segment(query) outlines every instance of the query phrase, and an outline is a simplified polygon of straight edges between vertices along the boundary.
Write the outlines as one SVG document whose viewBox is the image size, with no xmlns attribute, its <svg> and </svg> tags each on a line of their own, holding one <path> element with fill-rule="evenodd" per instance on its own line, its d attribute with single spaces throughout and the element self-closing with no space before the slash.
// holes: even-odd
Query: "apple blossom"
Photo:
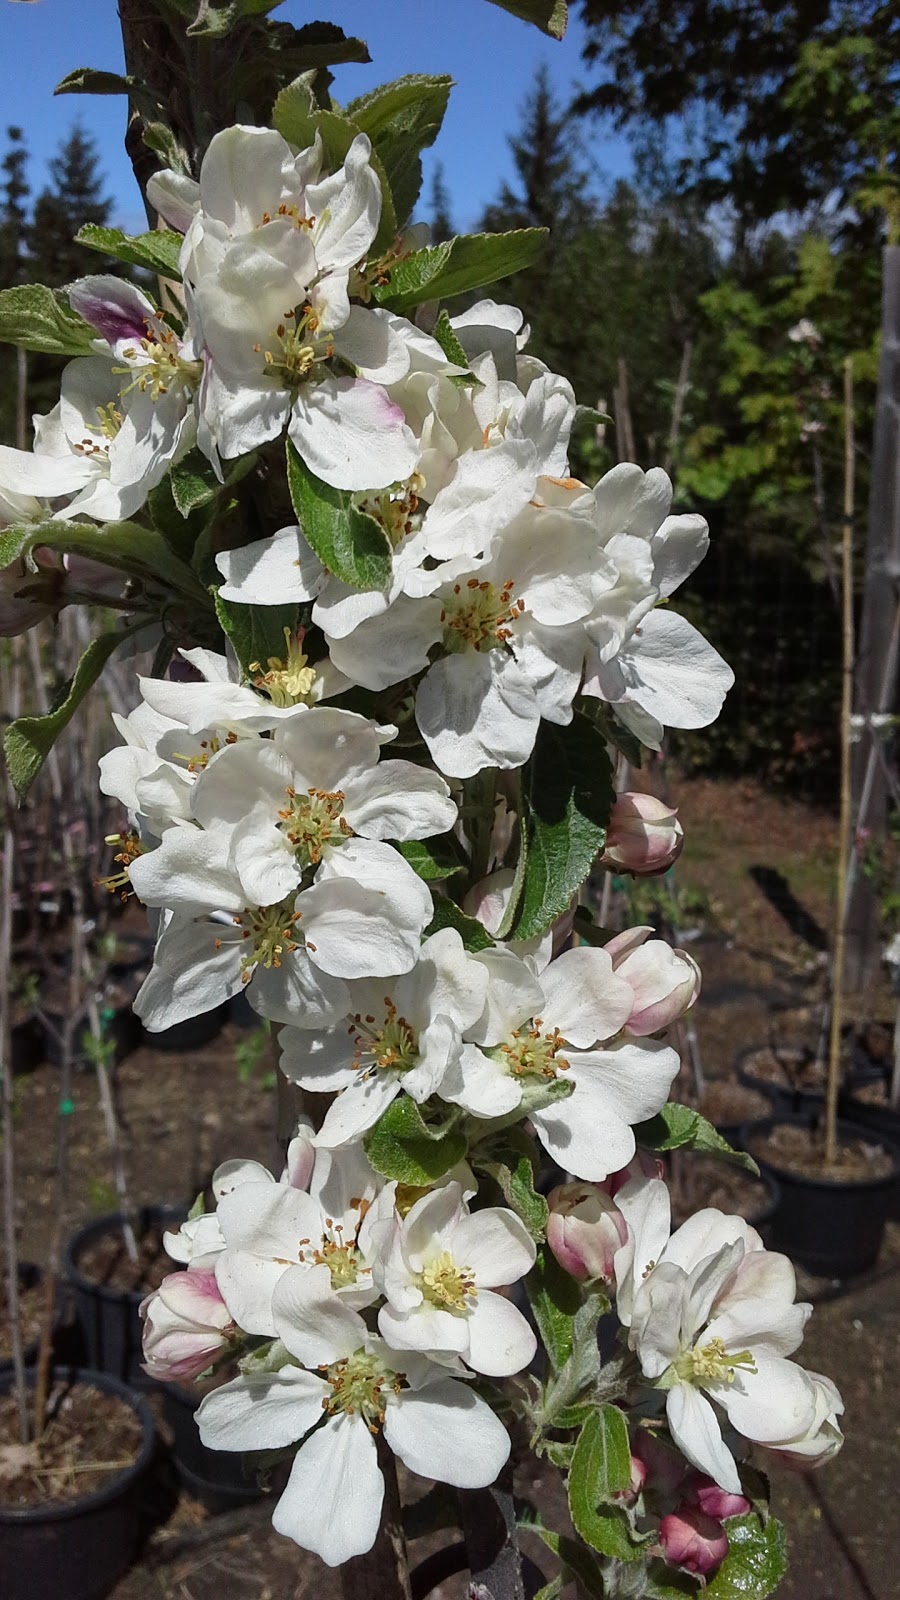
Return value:
<svg viewBox="0 0 900 1600">
<path fill-rule="evenodd" d="M 387 1301 L 378 1314 L 378 1330 L 393 1348 L 457 1355 L 473 1370 L 492 1376 L 506 1376 L 521 1370 L 533 1357 L 537 1344 L 531 1328 L 510 1300 L 491 1291 L 522 1278 L 535 1262 L 536 1248 L 522 1221 L 508 1208 L 489 1207 L 469 1215 L 459 1184 L 451 1182 L 419 1199 L 402 1221 L 396 1220 L 391 1243 L 377 1272 Z"/>
<path fill-rule="evenodd" d="M 728 1553 L 728 1538 L 721 1522 L 703 1511 L 688 1505 L 683 1505 L 661 1519 L 659 1527 L 659 1542 L 667 1562 L 707 1579 L 718 1569 Z"/>
<path fill-rule="evenodd" d="M 796 1470 L 807 1471 L 826 1463 L 837 1454 L 844 1442 L 839 1420 L 844 1410 L 843 1400 L 835 1384 L 827 1376 L 810 1372 L 806 1374 L 815 1388 L 815 1412 L 811 1423 L 806 1430 L 793 1437 L 766 1446 L 767 1455 L 771 1455 L 784 1465 Z"/>
<path fill-rule="evenodd" d="M 211 1268 L 192 1265 L 188 1270 L 167 1275 L 158 1289 L 141 1301 L 140 1312 L 145 1324 L 143 1339 L 144 1369 L 150 1377 L 164 1381 L 181 1381 L 199 1376 L 227 1351 L 232 1350 L 240 1336 L 229 1311 L 218 1289 L 215 1272 Z"/>
<path fill-rule="evenodd" d="M 729 1493 L 703 1474 L 693 1471 L 687 1474 L 683 1487 L 683 1495 L 688 1504 L 694 1506 L 709 1516 L 721 1521 L 729 1517 L 747 1514 L 751 1509 L 751 1502 L 742 1494 Z"/>
<path fill-rule="evenodd" d="M 640 792 L 623 792 L 617 796 L 612 809 L 601 864 L 620 872 L 628 872 L 636 876 L 655 875 L 665 872 L 679 856 L 684 842 L 684 834 L 676 810 L 654 796 Z"/>
<path fill-rule="evenodd" d="M 564 1270 L 581 1282 L 596 1280 L 611 1281 L 614 1275 L 614 1256 L 627 1237 L 626 1223 L 614 1202 L 601 1185 L 580 1182 L 557 1186 L 547 1196 L 550 1212 L 546 1233 L 548 1245 Z"/>
<path fill-rule="evenodd" d="M 631 1159 L 636 1149 L 632 1125 L 654 1115 L 662 1106 L 678 1069 L 678 1053 L 655 1041 L 613 1042 L 632 1009 L 633 991 L 615 975 L 605 949 L 582 947 L 557 956 L 540 974 L 509 951 L 495 948 L 475 957 L 489 972 L 486 1006 L 477 1022 L 464 1030 L 464 1048 L 440 1087 L 441 1097 L 465 1108 L 477 1117 L 505 1116 L 519 1107 L 529 1117 L 543 1145 L 561 1168 L 589 1181 L 601 1180 Z"/>
<path fill-rule="evenodd" d="M 372 1337 L 358 1313 L 335 1299 L 327 1267 L 287 1270 L 273 1292 L 273 1315 L 283 1347 L 304 1366 L 283 1365 L 277 1372 L 247 1373 L 203 1399 L 197 1415 L 202 1442 L 214 1449 L 249 1450 L 280 1448 L 302 1441 L 272 1520 L 274 1527 L 334 1567 L 372 1547 L 380 1524 L 384 1487 L 374 1439 L 378 1433 L 411 1471 L 464 1489 L 492 1483 L 509 1455 L 510 1441 L 504 1427 L 486 1403 L 444 1368 L 413 1352 L 395 1352 L 383 1340 Z"/>
</svg>

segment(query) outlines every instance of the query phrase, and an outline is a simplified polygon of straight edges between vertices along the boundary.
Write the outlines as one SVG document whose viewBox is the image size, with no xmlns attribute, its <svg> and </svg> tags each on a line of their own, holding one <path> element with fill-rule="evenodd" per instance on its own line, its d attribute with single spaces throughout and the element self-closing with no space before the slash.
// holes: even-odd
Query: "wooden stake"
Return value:
<svg viewBox="0 0 900 1600">
<path fill-rule="evenodd" d="M 855 456 L 852 359 L 848 357 L 844 363 L 844 453 L 845 461 L 842 563 L 843 673 L 841 712 L 841 745 L 840 812 L 837 868 L 835 945 L 832 975 L 832 1004 L 826 1106 L 826 1164 L 834 1163 L 837 1152 L 837 1112 L 840 1072 L 846 930 L 844 913 L 847 875 L 851 840 L 851 748 L 850 743 L 854 666 L 853 570 L 853 529 L 855 474 Z"/>
</svg>

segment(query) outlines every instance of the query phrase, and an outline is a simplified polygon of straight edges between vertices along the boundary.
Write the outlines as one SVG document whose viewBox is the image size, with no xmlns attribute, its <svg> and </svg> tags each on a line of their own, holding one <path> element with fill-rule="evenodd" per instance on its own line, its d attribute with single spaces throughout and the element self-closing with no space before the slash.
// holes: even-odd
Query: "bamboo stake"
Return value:
<svg viewBox="0 0 900 1600">
<path fill-rule="evenodd" d="M 826 1127 L 825 1159 L 828 1166 L 835 1162 L 837 1151 L 837 1116 L 843 1011 L 843 990 L 846 938 L 844 911 L 849 860 L 851 825 L 851 776 L 850 743 L 854 663 L 853 573 L 853 529 L 855 474 L 855 455 L 852 360 L 848 356 L 844 363 L 844 457 L 845 463 L 842 556 L 843 675 L 841 713 L 841 752 L 840 813 L 837 870 L 837 916 L 832 984 L 832 1005 L 826 1105 Z"/>
</svg>

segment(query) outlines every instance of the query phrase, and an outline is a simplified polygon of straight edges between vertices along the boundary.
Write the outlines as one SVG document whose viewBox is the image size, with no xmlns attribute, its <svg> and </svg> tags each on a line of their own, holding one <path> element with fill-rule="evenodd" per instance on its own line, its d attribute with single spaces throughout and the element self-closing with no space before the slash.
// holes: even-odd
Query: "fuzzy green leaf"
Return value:
<svg viewBox="0 0 900 1600">
<path fill-rule="evenodd" d="M 43 716 L 22 716 L 11 723 L 4 736 L 4 748 L 10 777 L 19 798 L 24 798 L 38 774 L 55 742 L 99 677 L 110 656 L 142 623 L 124 630 L 100 635 L 89 644 L 73 676 L 63 687 L 49 713 Z"/>
<path fill-rule="evenodd" d="M 104 70 L 89 68 L 78 68 L 68 73 L 57 85 L 53 91 L 54 95 L 70 94 L 127 95 L 131 92 L 135 82 L 133 78 Z"/>
<path fill-rule="evenodd" d="M 382 86 L 352 102 L 347 108 L 347 114 L 358 128 L 368 135 L 388 177 L 398 224 L 402 224 L 409 218 L 418 199 L 422 182 L 421 151 L 433 143 L 441 127 L 452 82 L 448 76 L 411 75 Z"/>
<path fill-rule="evenodd" d="M 525 229 L 502 234 L 484 234 L 459 236 L 448 242 L 412 253 L 390 268 L 388 281 L 373 288 L 373 298 L 393 311 L 405 313 L 427 300 L 447 299 L 494 283 L 531 265 L 546 241 L 547 229 Z"/>
<path fill-rule="evenodd" d="M 375 1169 L 387 1178 L 417 1187 L 424 1187 L 433 1183 L 465 1157 L 466 1141 L 463 1134 L 451 1128 L 444 1132 L 425 1123 L 414 1101 L 402 1092 L 384 1112 L 378 1123 L 365 1138 L 364 1142 L 367 1155 Z"/>
<path fill-rule="evenodd" d="M 26 350 L 65 356 L 78 356 L 92 353 L 92 343 L 97 334 L 82 317 L 72 310 L 64 293 L 39 284 L 18 285 L 0 291 L 0 341 L 20 346 Z"/>
<path fill-rule="evenodd" d="M 468 369 L 468 359 L 455 331 L 452 327 L 449 315 L 446 309 L 442 309 L 436 321 L 433 331 L 433 336 L 450 362 L 465 369 Z"/>
<path fill-rule="evenodd" d="M 217 594 L 215 598 L 215 608 L 220 625 L 231 642 L 244 673 L 248 674 L 256 664 L 265 664 L 269 659 L 284 660 L 286 648 L 285 641 L 285 628 L 292 633 L 296 630 L 298 609 L 296 604 L 277 606 L 253 606 L 224 600 Z"/>
<path fill-rule="evenodd" d="M 186 519 L 196 510 L 215 501 L 222 487 L 210 463 L 200 451 L 195 449 L 171 466 L 168 474 L 173 500 L 181 516 Z"/>
<path fill-rule="evenodd" d="M 578 1283 L 562 1269 L 548 1246 L 539 1246 L 536 1262 L 524 1281 L 529 1301 L 544 1346 L 554 1370 L 559 1372 L 573 1353 L 574 1320 L 582 1301 Z"/>
<path fill-rule="evenodd" d="M 99 525 L 87 522 L 51 520 L 43 523 L 13 525 L 0 533 L 0 568 L 7 566 L 19 556 L 27 557 L 36 546 L 45 546 L 61 552 L 81 555 L 132 575 L 148 579 L 167 588 L 176 590 L 205 606 L 209 604 L 207 595 L 188 567 L 176 558 L 160 533 L 131 522 L 118 522 Z"/>
<path fill-rule="evenodd" d="M 582 1429 L 577 1442 L 568 1481 L 569 1504 L 574 1526 L 582 1538 L 602 1555 L 626 1562 L 636 1560 L 640 1554 L 640 1543 L 632 1540 L 630 1519 L 623 1507 L 615 1505 L 614 1498 L 617 1493 L 627 1489 L 630 1481 L 630 1451 L 627 1427 L 620 1411 L 611 1405 L 603 1405 L 597 1409 Z"/>
<path fill-rule="evenodd" d="M 538 27 L 541 31 L 558 40 L 563 38 L 566 30 L 568 18 L 568 7 L 567 0 L 492 0 L 492 3 L 511 14 Z"/>
<path fill-rule="evenodd" d="M 704 1591 L 704 1600 L 762 1600 L 776 1589 L 787 1569 L 787 1551 L 785 1529 L 777 1519 L 771 1518 L 763 1525 L 754 1513 L 727 1519 L 724 1524 L 729 1543 L 728 1555 Z"/>
<path fill-rule="evenodd" d="M 442 881 L 457 875 L 466 870 L 457 842 L 451 834 L 438 837 L 433 837 L 425 841 L 419 840 L 401 841 L 395 846 L 420 878 L 426 881 Z"/>
<path fill-rule="evenodd" d="M 493 947 L 494 941 L 482 924 L 476 919 L 467 915 L 452 901 L 441 896 L 435 899 L 434 915 L 425 932 L 425 937 L 449 926 L 459 932 L 466 949 L 473 953 Z"/>
<path fill-rule="evenodd" d="M 289 440 L 287 446 L 288 481 L 293 507 L 303 534 L 326 568 L 349 586 L 358 590 L 385 589 L 390 581 L 392 569 L 392 549 L 386 533 L 377 521 L 354 506 L 350 494 L 325 484 L 311 473 Z"/>
<path fill-rule="evenodd" d="M 659 1151 L 687 1148 L 711 1154 L 758 1175 L 758 1166 L 747 1152 L 735 1150 L 700 1113 L 672 1101 L 666 1104 L 657 1116 L 635 1127 L 635 1137 L 639 1145 Z"/>
<path fill-rule="evenodd" d="M 121 230 L 88 223 L 81 227 L 76 237 L 76 242 L 120 261 L 146 269 L 154 274 L 175 280 L 180 280 L 179 255 L 183 240 L 182 235 L 170 230 L 161 229 L 130 237 Z"/>
<path fill-rule="evenodd" d="M 523 939 L 543 933 L 568 907 L 574 894 L 586 879 L 603 844 L 615 796 L 611 766 L 602 737 L 587 719 L 577 714 L 570 725 L 561 728 L 542 721 L 527 773 L 523 797 L 523 821 L 528 851 L 522 893 L 510 931 L 512 938 Z"/>
<path fill-rule="evenodd" d="M 505 1130 L 495 1138 L 480 1144 L 472 1159 L 477 1170 L 485 1172 L 497 1182 L 509 1207 L 519 1216 L 535 1240 L 540 1241 L 544 1236 L 550 1210 L 543 1196 L 534 1189 L 536 1153 L 532 1142 L 519 1124 Z"/>
</svg>

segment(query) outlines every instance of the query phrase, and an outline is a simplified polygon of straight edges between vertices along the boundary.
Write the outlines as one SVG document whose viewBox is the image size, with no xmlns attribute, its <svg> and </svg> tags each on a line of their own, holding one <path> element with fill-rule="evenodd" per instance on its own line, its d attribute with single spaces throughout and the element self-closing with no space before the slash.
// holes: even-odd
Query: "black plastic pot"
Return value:
<svg viewBox="0 0 900 1600">
<path fill-rule="evenodd" d="M 758 1155 L 755 1142 L 766 1137 L 776 1125 L 790 1123 L 812 1131 L 818 1120 L 807 1116 L 777 1116 L 746 1126 L 743 1136 L 744 1147 L 750 1150 L 763 1172 L 775 1177 L 782 1197 L 770 1225 L 770 1247 L 784 1253 L 816 1276 L 845 1279 L 870 1269 L 877 1259 L 900 1172 L 900 1148 L 868 1129 L 843 1120 L 838 1123 L 838 1140 L 858 1139 L 877 1145 L 891 1156 L 892 1170 L 888 1175 L 851 1181 L 836 1181 L 797 1174 Z"/>
<path fill-rule="evenodd" d="M 88 1370 L 55 1369 L 53 1381 L 86 1384 L 122 1399 L 137 1414 L 143 1429 L 143 1442 L 133 1464 L 112 1476 L 102 1488 L 60 1505 L 30 1508 L 0 1507 L 0 1566 L 3 1600 L 103 1600 L 132 1562 L 140 1542 L 143 1481 L 153 1453 L 154 1428 L 147 1402 L 110 1376 Z M 0 1392 L 9 1392 L 10 1378 L 0 1379 Z"/>
<path fill-rule="evenodd" d="M 64 1256 L 65 1271 L 73 1290 L 76 1312 L 89 1366 L 139 1388 L 154 1387 L 153 1383 L 142 1370 L 142 1323 L 138 1308 L 148 1292 L 123 1290 L 90 1280 L 81 1270 L 79 1262 L 87 1250 L 106 1235 L 121 1232 L 122 1214 L 111 1214 L 98 1219 L 73 1235 L 67 1243 Z M 136 1232 L 139 1238 L 152 1227 L 177 1228 L 186 1216 L 186 1207 L 162 1206 L 143 1208 L 138 1216 Z"/>
<path fill-rule="evenodd" d="M 245 1476 L 243 1470 L 243 1456 L 237 1452 L 211 1450 L 201 1442 L 195 1416 L 200 1400 L 196 1393 L 178 1385 L 166 1383 L 158 1386 L 162 1396 L 164 1415 L 172 1433 L 172 1456 L 178 1476 L 186 1490 L 209 1510 L 218 1513 L 247 1504 L 261 1497 L 263 1491 L 254 1478 Z"/>
<path fill-rule="evenodd" d="M 142 1031 L 142 1041 L 145 1046 L 175 1053 L 185 1053 L 202 1048 L 216 1039 L 229 1018 L 229 1002 L 225 1001 L 220 1005 L 198 1016 L 187 1019 L 159 1032 Z"/>
<path fill-rule="evenodd" d="M 765 1095 L 769 1101 L 776 1116 L 809 1114 L 814 1115 L 820 1114 L 824 1105 L 824 1090 L 809 1090 L 795 1089 L 788 1085 L 781 1085 L 765 1078 L 755 1075 L 748 1063 L 751 1057 L 767 1046 L 756 1044 L 738 1053 L 735 1064 L 738 1081 L 745 1086 Z"/>
<path fill-rule="evenodd" d="M 44 1033 L 36 1017 L 27 1017 L 12 1026 L 10 1032 L 10 1051 L 13 1074 L 21 1074 L 32 1070 L 43 1061 L 45 1053 L 44 1048 Z"/>
</svg>

